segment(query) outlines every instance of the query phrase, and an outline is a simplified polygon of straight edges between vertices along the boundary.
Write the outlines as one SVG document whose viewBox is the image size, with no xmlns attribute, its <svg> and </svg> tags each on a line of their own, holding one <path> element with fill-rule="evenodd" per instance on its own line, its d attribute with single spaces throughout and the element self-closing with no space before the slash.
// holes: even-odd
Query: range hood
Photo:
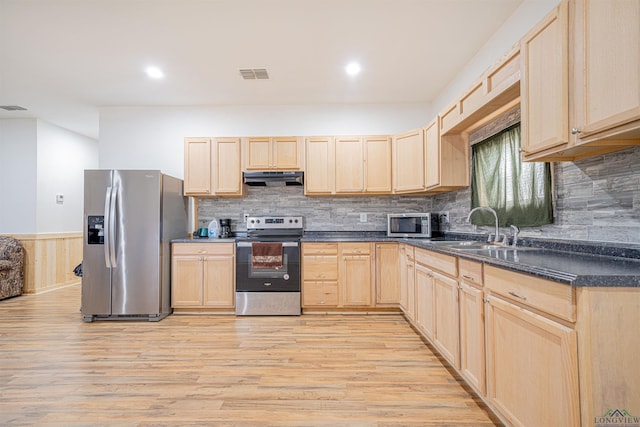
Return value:
<svg viewBox="0 0 640 427">
<path fill-rule="evenodd" d="M 286 185 L 288 186 L 295 185 L 299 186 L 303 185 L 303 172 L 297 171 L 280 171 L 276 172 L 264 171 L 258 171 L 254 172 L 243 172 L 243 182 L 250 186 L 282 186 Z"/>
</svg>

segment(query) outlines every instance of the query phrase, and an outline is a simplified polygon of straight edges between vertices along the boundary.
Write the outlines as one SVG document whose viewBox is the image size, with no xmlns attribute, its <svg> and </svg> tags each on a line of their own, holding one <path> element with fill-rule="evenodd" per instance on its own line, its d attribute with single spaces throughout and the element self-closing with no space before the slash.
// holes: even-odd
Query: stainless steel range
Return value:
<svg viewBox="0 0 640 427">
<path fill-rule="evenodd" d="M 301 315 L 300 242 L 303 232 L 303 218 L 298 216 L 251 216 L 246 219 L 247 237 L 238 239 L 236 245 L 236 315 Z"/>
</svg>

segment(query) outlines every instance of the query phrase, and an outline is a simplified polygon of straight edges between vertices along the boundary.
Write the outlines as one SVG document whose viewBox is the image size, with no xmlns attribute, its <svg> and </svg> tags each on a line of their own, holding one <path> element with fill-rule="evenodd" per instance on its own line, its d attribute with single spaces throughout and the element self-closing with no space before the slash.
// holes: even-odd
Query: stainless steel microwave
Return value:
<svg viewBox="0 0 640 427">
<path fill-rule="evenodd" d="M 438 229 L 438 215 L 430 213 L 406 213 L 402 214 L 387 214 L 387 236 L 391 237 L 414 238 L 430 238 Z"/>
</svg>

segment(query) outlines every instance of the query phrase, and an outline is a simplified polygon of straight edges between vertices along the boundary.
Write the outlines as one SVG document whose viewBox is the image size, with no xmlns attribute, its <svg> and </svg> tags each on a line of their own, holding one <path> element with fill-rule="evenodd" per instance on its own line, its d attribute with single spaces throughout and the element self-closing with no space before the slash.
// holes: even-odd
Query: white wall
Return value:
<svg viewBox="0 0 640 427">
<path fill-rule="evenodd" d="M 98 168 L 98 141 L 89 138 L 37 119 L 0 119 L 0 234 L 24 234 L 70 232 L 80 232 L 82 228 L 83 202 L 83 169 Z M 64 204 L 58 206 L 55 199 L 56 192 L 64 194 Z"/>
<path fill-rule="evenodd" d="M 98 144 L 96 140 L 80 135 L 43 121 L 38 121 L 37 132 L 38 136 L 37 167 L 37 232 L 41 233 L 56 232 L 77 232 L 82 230 L 83 217 L 84 181 L 84 169 L 98 169 Z M 61 205 L 55 201 L 58 193 L 64 195 L 64 201 Z"/>
<path fill-rule="evenodd" d="M 431 106 L 430 116 L 434 117 L 461 95 L 467 87 L 514 45 L 536 24 L 558 4 L 561 0 L 525 0 L 521 5 L 478 52 L 440 93 Z"/>
<path fill-rule="evenodd" d="M 36 167 L 37 147 L 37 138 L 36 119 L 0 119 L 0 234 L 23 233 L 32 233 L 36 231 L 36 213 L 37 177 Z"/>
<path fill-rule="evenodd" d="M 100 109 L 100 168 L 143 169 L 157 169 L 182 179 L 184 166 L 183 139 L 188 136 L 262 136 L 266 135 L 281 136 L 292 135 L 301 136 L 322 135 L 391 134 L 428 124 L 428 105 L 333 105 L 311 106 L 231 106 L 209 107 L 110 107 Z"/>
</svg>

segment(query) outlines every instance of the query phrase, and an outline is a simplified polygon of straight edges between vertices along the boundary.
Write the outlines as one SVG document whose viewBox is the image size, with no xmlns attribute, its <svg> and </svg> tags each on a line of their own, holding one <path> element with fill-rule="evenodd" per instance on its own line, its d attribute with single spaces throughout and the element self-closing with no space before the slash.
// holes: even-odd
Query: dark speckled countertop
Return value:
<svg viewBox="0 0 640 427">
<path fill-rule="evenodd" d="M 433 239 L 408 239 L 390 238 L 383 232 L 320 232 L 306 231 L 301 242 L 402 242 L 418 247 L 473 260 L 498 267 L 576 286 L 607 287 L 640 287 L 640 245 L 531 238 L 521 238 L 518 244 L 522 249 L 506 251 L 499 250 L 463 251 L 440 246 L 435 242 L 443 240 L 485 240 L 486 236 L 462 233 L 447 232 L 445 236 Z M 175 239 L 173 243 L 220 243 L 235 242 L 234 238 L 227 239 Z"/>
<path fill-rule="evenodd" d="M 414 246 L 481 262 L 487 264 L 576 286 L 609 287 L 640 287 L 640 245 L 541 239 L 521 238 L 522 249 L 506 251 L 497 250 L 483 251 L 462 251 L 436 245 L 438 240 L 479 240 L 486 236 L 452 233 L 447 233 L 447 236 L 435 239 L 406 239 L 388 238 L 384 233 L 374 232 L 306 232 L 302 242 L 373 241 L 392 241 L 406 243 Z"/>
</svg>

